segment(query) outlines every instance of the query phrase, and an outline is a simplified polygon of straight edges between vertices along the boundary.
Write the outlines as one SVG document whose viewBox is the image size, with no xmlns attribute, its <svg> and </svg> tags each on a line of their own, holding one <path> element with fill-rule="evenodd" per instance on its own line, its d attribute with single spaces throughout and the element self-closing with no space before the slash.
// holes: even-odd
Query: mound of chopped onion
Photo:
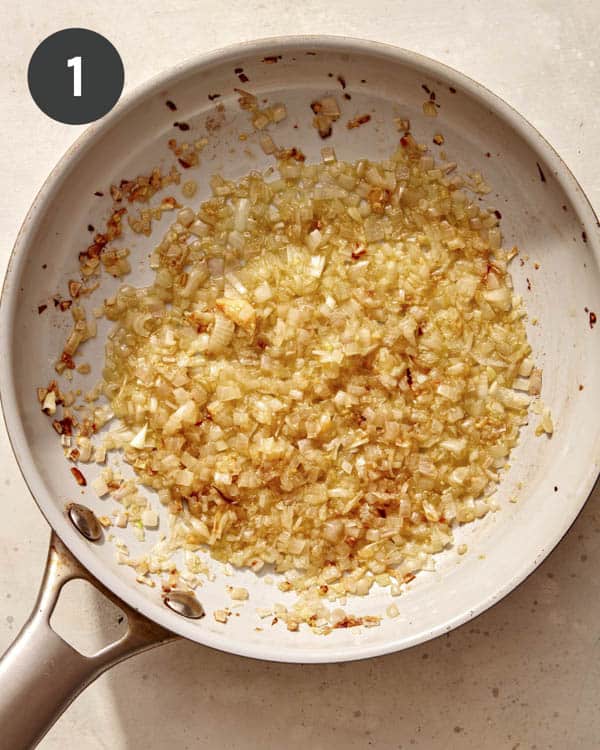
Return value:
<svg viewBox="0 0 600 750">
<path fill-rule="evenodd" d="M 155 282 L 145 290 L 125 286 L 105 304 L 105 314 L 116 323 L 105 348 L 104 391 L 131 438 L 124 450 L 141 483 L 156 490 L 173 515 L 171 549 L 192 550 L 207 546 L 215 558 L 259 571 L 266 563 L 287 574 L 281 588 L 327 593 L 328 598 L 367 593 L 374 583 L 396 587 L 433 565 L 431 556 L 452 543 L 451 526 L 483 517 L 494 505 L 491 495 L 528 412 L 527 378 L 532 369 L 521 301 L 514 296 L 497 220 L 464 191 L 452 164 L 437 165 L 409 135 L 388 161 L 343 163 L 330 154 L 323 164 L 309 165 L 292 158 L 278 163 L 279 176 L 254 173 L 236 183 L 213 177 L 213 196 L 196 211 L 184 208 L 152 256 Z"/>
</svg>

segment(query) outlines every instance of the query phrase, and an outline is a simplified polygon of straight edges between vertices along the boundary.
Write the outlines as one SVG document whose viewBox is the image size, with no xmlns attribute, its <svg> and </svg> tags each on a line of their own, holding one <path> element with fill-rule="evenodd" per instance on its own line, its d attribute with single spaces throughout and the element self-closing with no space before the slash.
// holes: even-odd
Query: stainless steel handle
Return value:
<svg viewBox="0 0 600 750">
<path fill-rule="evenodd" d="M 27 750 L 36 746 L 56 720 L 77 696 L 104 671 L 135 654 L 175 639 L 175 635 L 152 622 L 125 604 L 93 577 L 73 556 L 56 535 L 52 533 L 46 567 L 38 597 L 31 614 L 21 631 L 0 662 L 0 744 L 3 750 Z M 90 657 L 82 655 L 63 640 L 50 628 L 50 619 L 64 584 L 73 579 L 83 579 L 91 584 L 120 608 L 128 618 L 127 634 Z"/>
</svg>

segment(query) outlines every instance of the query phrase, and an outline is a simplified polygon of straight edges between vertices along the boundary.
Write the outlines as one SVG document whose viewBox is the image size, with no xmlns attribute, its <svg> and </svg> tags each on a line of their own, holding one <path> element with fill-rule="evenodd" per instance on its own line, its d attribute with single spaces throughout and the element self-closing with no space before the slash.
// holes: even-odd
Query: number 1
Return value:
<svg viewBox="0 0 600 750">
<path fill-rule="evenodd" d="M 80 55 L 67 60 L 67 67 L 74 69 L 73 74 L 73 96 L 78 97 L 82 97 L 82 59 Z"/>
</svg>

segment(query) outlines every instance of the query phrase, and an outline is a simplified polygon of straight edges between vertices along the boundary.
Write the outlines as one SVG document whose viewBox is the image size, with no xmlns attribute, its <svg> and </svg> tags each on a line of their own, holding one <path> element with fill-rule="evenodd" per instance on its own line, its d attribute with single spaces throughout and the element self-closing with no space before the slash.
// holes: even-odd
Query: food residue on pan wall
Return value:
<svg viewBox="0 0 600 750">
<path fill-rule="evenodd" d="M 84 476 L 80 470 L 76 467 L 71 467 L 70 470 L 78 485 L 81 486 L 86 486 L 87 482 Z"/>
<path fill-rule="evenodd" d="M 312 122 L 313 126 L 318 132 L 321 138 L 325 139 L 331 136 L 332 132 L 332 125 L 340 118 L 341 112 L 339 105 L 335 97 L 331 96 L 324 96 L 320 99 L 315 100 L 309 105 L 315 115 Z"/>
<path fill-rule="evenodd" d="M 217 132 L 221 128 L 225 121 L 225 108 L 223 103 L 218 103 L 213 111 L 213 113 L 207 116 L 205 120 L 205 127 L 208 133 L 211 134 Z"/>
<path fill-rule="evenodd" d="M 543 170 L 541 166 L 537 161 L 536 164 L 538 172 L 541 182 L 545 183 L 547 181 Z"/>
<path fill-rule="evenodd" d="M 370 122 L 371 118 L 371 114 L 362 114 L 364 115 L 359 115 L 353 118 L 347 122 L 346 126 L 349 130 L 357 128 L 364 124 Z"/>
<path fill-rule="evenodd" d="M 437 112 L 436 103 L 428 99 L 422 106 L 423 112 L 426 116 L 431 117 L 437 117 Z"/>
<path fill-rule="evenodd" d="M 437 111 L 440 107 L 440 104 L 436 100 L 436 95 L 435 91 L 431 90 L 426 84 L 422 84 L 421 88 L 429 95 L 429 99 L 422 105 L 422 109 L 424 114 L 429 117 L 437 117 Z"/>
</svg>

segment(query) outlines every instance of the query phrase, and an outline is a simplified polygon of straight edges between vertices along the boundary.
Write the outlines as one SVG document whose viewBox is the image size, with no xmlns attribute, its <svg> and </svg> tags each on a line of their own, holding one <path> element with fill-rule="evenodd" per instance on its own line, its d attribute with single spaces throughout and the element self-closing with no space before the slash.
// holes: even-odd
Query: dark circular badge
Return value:
<svg viewBox="0 0 600 750">
<path fill-rule="evenodd" d="M 28 69 L 28 84 L 31 95 L 38 107 L 52 119 L 67 124 L 83 124 L 93 122 L 108 113 L 119 99 L 124 85 L 124 68 L 119 54 L 111 42 L 101 35 L 91 30 L 79 28 L 69 28 L 54 33 L 41 42 L 31 58 Z"/>
</svg>

